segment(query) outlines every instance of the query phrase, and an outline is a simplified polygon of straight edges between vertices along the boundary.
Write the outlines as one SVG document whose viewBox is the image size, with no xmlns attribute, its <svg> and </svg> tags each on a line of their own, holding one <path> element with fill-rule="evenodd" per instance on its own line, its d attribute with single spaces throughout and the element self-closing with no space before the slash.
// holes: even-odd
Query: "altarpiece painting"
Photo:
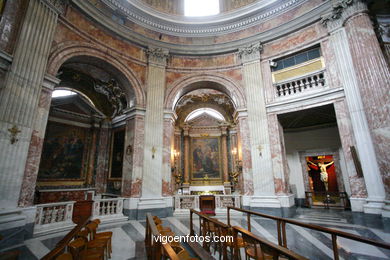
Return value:
<svg viewBox="0 0 390 260">
<path fill-rule="evenodd" d="M 205 138 L 191 138 L 191 179 L 193 180 L 218 179 L 222 179 L 221 170 L 220 138 L 218 137 L 207 137 Z"/>
</svg>

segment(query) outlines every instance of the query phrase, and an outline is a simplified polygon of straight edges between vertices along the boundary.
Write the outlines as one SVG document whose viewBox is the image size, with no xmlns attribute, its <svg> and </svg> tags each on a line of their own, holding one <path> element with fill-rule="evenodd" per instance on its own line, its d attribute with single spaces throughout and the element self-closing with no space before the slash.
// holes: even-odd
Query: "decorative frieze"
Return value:
<svg viewBox="0 0 390 260">
<path fill-rule="evenodd" d="M 260 43 L 251 44 L 250 46 L 244 47 L 239 49 L 238 54 L 241 59 L 242 62 L 244 63 L 253 61 L 261 59 L 260 58 L 260 52 L 262 51 L 263 47 L 261 43 L 259 42 Z"/>
</svg>

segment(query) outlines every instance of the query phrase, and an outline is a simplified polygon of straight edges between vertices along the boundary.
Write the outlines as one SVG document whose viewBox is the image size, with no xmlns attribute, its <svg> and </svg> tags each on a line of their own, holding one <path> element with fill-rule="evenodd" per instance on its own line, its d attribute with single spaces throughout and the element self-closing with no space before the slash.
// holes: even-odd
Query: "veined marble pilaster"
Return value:
<svg viewBox="0 0 390 260">
<path fill-rule="evenodd" d="M 122 196 L 127 197 L 141 197 L 142 177 L 143 158 L 144 134 L 144 121 L 145 111 L 140 109 L 135 110 L 129 111 L 129 116 L 126 123 L 125 148 L 123 167 L 122 188 Z"/>
<path fill-rule="evenodd" d="M 224 183 L 229 183 L 228 165 L 228 161 L 227 142 L 227 127 L 228 126 L 225 125 L 221 126 L 221 141 L 222 161 L 223 177 Z"/>
<path fill-rule="evenodd" d="M 242 195 L 246 195 L 249 196 L 253 195 L 253 176 L 252 169 L 251 148 L 251 144 L 247 111 L 243 112 L 239 112 L 237 118 L 239 129 L 239 134 L 240 138 L 238 144 L 241 149 L 238 149 L 238 158 L 242 160 L 242 173 L 239 179 L 241 181 L 240 186 L 241 192 L 242 190 Z"/>
<path fill-rule="evenodd" d="M 248 121 L 250 133 L 250 145 L 252 164 L 253 180 L 254 194 L 251 207 L 280 207 L 280 202 L 276 199 L 271 157 L 268 129 L 268 123 L 265 103 L 264 84 L 262 78 L 262 73 L 260 63 L 260 53 L 262 46 L 258 43 L 239 50 L 239 54 L 243 63 L 242 71 L 244 81 L 247 100 Z"/>
<path fill-rule="evenodd" d="M 172 112 L 164 112 L 164 126 L 163 149 L 163 157 L 162 180 L 162 192 L 163 196 L 171 196 L 173 191 L 173 187 L 172 182 L 174 182 L 172 175 L 171 168 L 171 164 L 173 156 L 171 153 L 174 146 L 174 124 L 176 115 Z"/>
<path fill-rule="evenodd" d="M 340 76 L 343 85 L 349 111 L 353 130 L 356 141 L 357 151 L 360 158 L 365 158 L 361 162 L 368 195 L 367 200 L 368 204 L 364 205 L 364 212 L 376 214 L 381 214 L 384 203 L 385 195 L 384 187 L 377 160 L 372 137 L 368 123 L 363 103 L 361 89 L 361 84 L 365 82 L 359 82 L 359 69 L 354 62 L 351 50 L 351 44 L 348 39 L 346 29 L 342 26 L 345 20 L 353 16 L 366 10 L 365 5 L 359 1 L 355 1 L 355 4 L 349 6 L 344 8 L 345 9 L 339 17 L 326 23 L 330 32 L 330 42 L 334 50 Z M 376 92 L 375 87 L 369 93 Z M 371 87 L 376 85 L 371 83 Z M 370 72 L 364 72 L 365 75 Z"/>
<path fill-rule="evenodd" d="M 110 129 L 110 123 L 104 120 L 100 126 L 98 138 L 98 146 L 99 148 L 97 153 L 96 166 L 96 174 L 94 182 L 96 190 L 98 194 L 104 193 L 106 190 L 107 181 L 109 168 L 109 159 Z"/>
<path fill-rule="evenodd" d="M 32 134 L 29 148 L 28 153 L 24 175 L 20 192 L 19 202 L 19 206 L 23 207 L 32 206 L 33 204 L 36 183 L 39 167 L 43 145 L 44 137 L 47 124 L 51 101 L 51 95 L 54 88 L 59 82 L 58 78 L 53 78 L 47 75 L 44 80 L 39 99 L 38 107 L 36 115 L 36 120 L 34 121 Z"/>
<path fill-rule="evenodd" d="M 149 48 L 146 52 L 148 56 L 148 61 L 147 98 L 145 121 L 144 154 L 143 173 L 142 198 L 155 199 L 161 199 L 162 195 L 162 173 L 163 151 L 163 125 L 165 78 L 165 68 L 168 56 L 168 51 L 163 49 Z"/>
<path fill-rule="evenodd" d="M 190 165 L 189 160 L 190 162 L 190 143 L 189 130 L 188 126 L 184 126 L 183 128 L 184 132 L 184 183 L 189 183 L 189 174 Z"/>
<path fill-rule="evenodd" d="M 6 208 L 12 208 L 16 207 L 18 202 L 28 154 L 30 141 L 33 135 L 34 122 L 37 118 L 37 113 L 39 98 L 49 53 L 57 21 L 58 13 L 56 9 L 46 4 L 47 1 L 31 0 L 29 4 L 21 30 L 11 66 L 6 76 L 6 80 L 3 88 L 0 93 L 0 198 L 0 204 Z M 11 143 L 11 133 L 9 129 L 17 129 L 16 142 Z"/>
</svg>

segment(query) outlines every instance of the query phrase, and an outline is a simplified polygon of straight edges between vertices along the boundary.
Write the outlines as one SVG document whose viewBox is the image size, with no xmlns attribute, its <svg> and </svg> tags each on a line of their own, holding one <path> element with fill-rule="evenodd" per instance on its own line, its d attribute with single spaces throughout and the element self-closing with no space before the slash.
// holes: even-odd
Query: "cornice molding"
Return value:
<svg viewBox="0 0 390 260">
<path fill-rule="evenodd" d="M 263 0 L 241 9 L 234 12 L 230 12 L 208 17 L 201 18 L 197 18 L 165 14 L 144 5 L 138 1 L 106 0 L 100 0 L 115 11 L 124 15 L 131 21 L 142 26 L 161 33 L 178 36 L 183 36 L 200 37 L 221 35 L 234 32 L 245 29 L 249 27 L 257 25 L 285 12 L 309 0 L 289 0 L 278 3 L 274 0 Z"/>
<path fill-rule="evenodd" d="M 150 46 L 155 46 L 159 48 L 164 48 L 168 49 L 171 55 L 209 55 L 227 53 L 237 52 L 241 46 L 246 46 L 259 41 L 265 43 L 276 39 L 294 32 L 310 25 L 320 20 L 322 15 L 331 9 L 331 1 L 325 1 L 319 5 L 309 10 L 304 14 L 278 26 L 269 30 L 240 39 L 232 41 L 219 43 L 214 43 L 214 37 L 208 37 L 200 38 L 201 41 L 196 41 L 196 43 L 184 44 L 169 43 L 151 38 L 144 34 L 138 33 L 123 25 L 118 23 L 101 11 L 88 1 L 82 0 L 72 0 L 72 3 L 79 9 L 90 17 L 96 22 L 102 25 L 127 40 L 143 47 L 146 49 Z M 201 35 L 194 34 L 195 35 L 190 35 L 196 37 Z M 307 1 L 302 1 L 299 3 L 303 3 Z M 237 29 L 243 30 L 242 27 Z"/>
</svg>

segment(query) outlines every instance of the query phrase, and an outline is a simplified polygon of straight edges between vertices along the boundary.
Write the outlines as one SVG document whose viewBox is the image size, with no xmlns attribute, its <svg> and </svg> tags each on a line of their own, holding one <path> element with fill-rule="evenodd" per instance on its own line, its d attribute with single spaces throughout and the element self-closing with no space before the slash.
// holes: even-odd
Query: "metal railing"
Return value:
<svg viewBox="0 0 390 260">
<path fill-rule="evenodd" d="M 390 249 L 390 244 L 365 238 L 360 236 L 337 230 L 323 227 L 316 225 L 304 223 L 297 221 L 280 217 L 269 215 L 234 207 L 227 207 L 227 219 L 229 227 L 230 225 L 230 210 L 234 210 L 242 212 L 247 214 L 247 219 L 248 231 L 251 231 L 251 215 L 263 217 L 269 219 L 276 220 L 277 224 L 278 244 L 283 247 L 287 249 L 286 223 L 314 230 L 326 233 L 331 235 L 332 243 L 332 247 L 335 260 L 339 260 L 339 255 L 337 243 L 337 237 L 341 237 L 364 243 L 372 245 L 378 247 L 386 249 Z"/>
</svg>

